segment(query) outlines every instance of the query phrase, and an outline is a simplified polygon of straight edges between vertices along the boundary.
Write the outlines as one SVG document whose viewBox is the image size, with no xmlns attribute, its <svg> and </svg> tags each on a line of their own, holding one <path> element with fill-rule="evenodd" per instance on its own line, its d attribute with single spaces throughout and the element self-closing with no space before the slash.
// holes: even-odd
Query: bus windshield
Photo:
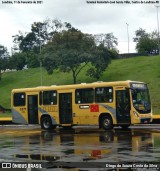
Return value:
<svg viewBox="0 0 160 171">
<path fill-rule="evenodd" d="M 146 84 L 140 83 L 131 83 L 131 87 L 132 97 L 133 105 L 134 107 L 139 113 L 144 114 L 151 112 L 151 105 L 149 93 L 148 89 Z"/>
</svg>

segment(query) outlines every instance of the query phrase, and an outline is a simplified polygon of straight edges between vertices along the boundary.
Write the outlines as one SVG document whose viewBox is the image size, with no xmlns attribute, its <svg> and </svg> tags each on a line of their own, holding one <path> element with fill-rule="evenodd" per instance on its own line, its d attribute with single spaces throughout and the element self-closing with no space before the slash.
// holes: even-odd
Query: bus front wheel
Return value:
<svg viewBox="0 0 160 171">
<path fill-rule="evenodd" d="M 49 130 L 54 129 L 57 127 L 53 125 L 52 126 L 52 122 L 50 118 L 51 117 L 45 116 L 47 117 L 43 117 L 41 121 L 41 128 L 45 130 Z"/>
<path fill-rule="evenodd" d="M 101 119 L 101 127 L 106 130 L 109 130 L 113 128 L 113 122 L 111 117 L 106 115 L 105 117 L 104 115 Z"/>
</svg>

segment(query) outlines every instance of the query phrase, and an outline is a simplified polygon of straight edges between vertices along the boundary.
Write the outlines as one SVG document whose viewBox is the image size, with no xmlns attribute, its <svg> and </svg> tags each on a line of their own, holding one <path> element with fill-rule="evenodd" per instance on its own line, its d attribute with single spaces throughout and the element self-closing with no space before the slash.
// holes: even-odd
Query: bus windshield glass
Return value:
<svg viewBox="0 0 160 171">
<path fill-rule="evenodd" d="M 144 114 L 151 112 L 151 105 L 149 93 L 148 89 L 146 84 L 140 83 L 131 83 L 131 87 L 132 97 L 133 105 L 134 107 L 139 113 Z"/>
</svg>

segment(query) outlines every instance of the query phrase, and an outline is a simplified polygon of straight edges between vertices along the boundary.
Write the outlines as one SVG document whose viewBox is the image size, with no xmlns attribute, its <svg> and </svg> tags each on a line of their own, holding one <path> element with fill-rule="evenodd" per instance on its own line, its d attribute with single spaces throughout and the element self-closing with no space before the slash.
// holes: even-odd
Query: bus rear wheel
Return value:
<svg viewBox="0 0 160 171">
<path fill-rule="evenodd" d="M 111 117 L 106 115 L 105 117 L 104 115 L 101 119 L 101 127 L 106 130 L 109 130 L 113 128 L 113 122 Z"/>
<path fill-rule="evenodd" d="M 49 130 L 54 129 L 57 127 L 54 125 L 52 125 L 52 121 L 51 121 L 50 117 L 46 116 L 47 117 L 43 117 L 41 121 L 41 128 L 45 130 Z"/>
</svg>

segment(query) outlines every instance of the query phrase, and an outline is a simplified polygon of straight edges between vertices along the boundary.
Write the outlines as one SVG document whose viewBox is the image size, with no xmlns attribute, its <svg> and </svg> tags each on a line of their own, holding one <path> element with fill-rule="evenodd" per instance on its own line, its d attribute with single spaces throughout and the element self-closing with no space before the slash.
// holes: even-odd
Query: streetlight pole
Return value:
<svg viewBox="0 0 160 171">
<path fill-rule="evenodd" d="M 41 55 L 41 46 L 40 33 L 40 28 L 38 28 L 39 30 L 39 38 L 40 52 L 40 83 L 42 87 L 42 68 Z"/>
<path fill-rule="evenodd" d="M 127 27 L 127 31 L 128 43 L 128 54 L 129 52 L 129 33 L 128 28 L 129 24 L 127 23 L 126 23 Z"/>
<path fill-rule="evenodd" d="M 158 39 L 158 44 L 159 56 L 160 54 L 160 47 L 159 34 L 159 22 L 158 9 L 160 6 L 156 6 L 155 4 L 155 6 L 157 9 L 157 23 L 158 33 L 158 37 L 157 35 Z"/>
</svg>

